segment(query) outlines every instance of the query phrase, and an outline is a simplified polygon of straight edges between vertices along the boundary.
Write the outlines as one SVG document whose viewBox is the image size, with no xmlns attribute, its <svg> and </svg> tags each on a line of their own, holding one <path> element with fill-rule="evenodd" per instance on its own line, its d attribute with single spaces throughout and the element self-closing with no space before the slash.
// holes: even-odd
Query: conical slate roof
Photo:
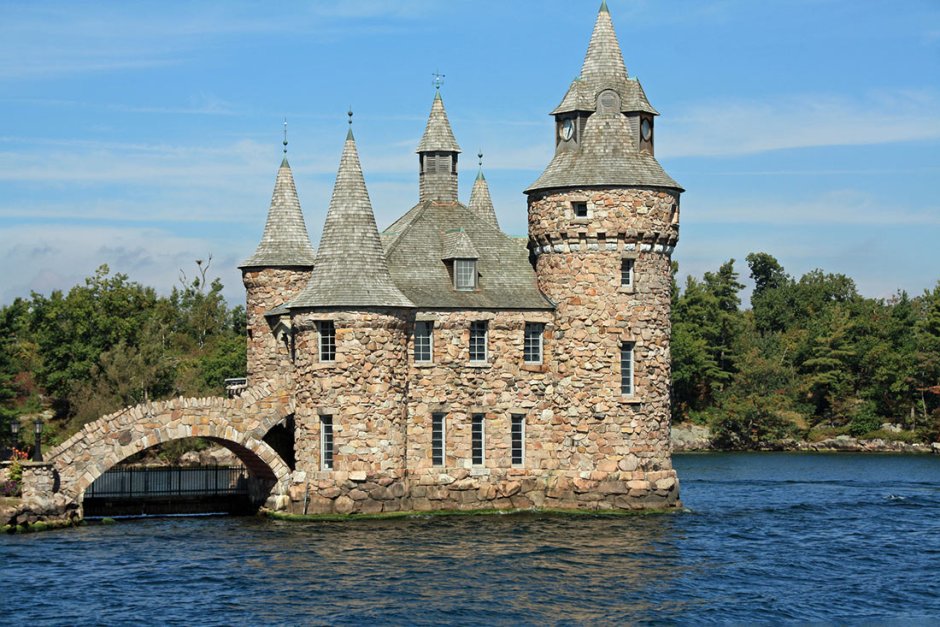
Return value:
<svg viewBox="0 0 940 627">
<path fill-rule="evenodd" d="M 413 307 L 411 301 L 402 294 L 392 281 L 363 176 L 354 137 L 350 128 L 345 144 L 317 255 L 317 261 L 307 285 L 301 293 L 287 305 L 290 309 L 334 307 Z"/>
<path fill-rule="evenodd" d="M 499 228 L 497 217 L 488 186 L 481 167 L 479 171 L 473 186 L 468 206 L 470 210 L 474 212 L 483 219 L 489 222 L 495 227 Z"/>
<path fill-rule="evenodd" d="M 561 103 L 551 114 L 556 114 L 577 111 L 595 111 L 597 94 L 606 89 L 612 89 L 620 95 L 622 112 L 645 112 L 657 115 L 657 111 L 650 105 L 638 80 L 629 77 L 608 9 L 605 1 L 599 11 L 580 75 L 572 84 Z"/>
<path fill-rule="evenodd" d="M 315 265 L 315 254 L 310 242 L 289 164 L 285 156 L 278 170 L 272 198 L 262 239 L 253 255 L 241 264 L 239 268 L 274 267 L 311 267 Z"/>
<path fill-rule="evenodd" d="M 552 188 L 566 188 L 586 186 L 642 186 L 661 187 L 682 190 L 681 186 L 667 174 L 651 154 L 636 149 L 637 144 L 627 118 L 617 111 L 606 113 L 594 113 L 587 120 L 583 133 L 583 140 L 579 150 L 559 151 L 539 178 L 526 192 Z"/>
<path fill-rule="evenodd" d="M 456 141 L 444 108 L 443 102 L 439 91 L 436 91 L 426 128 L 417 148 L 416 152 L 461 152 L 460 148 Z"/>
</svg>

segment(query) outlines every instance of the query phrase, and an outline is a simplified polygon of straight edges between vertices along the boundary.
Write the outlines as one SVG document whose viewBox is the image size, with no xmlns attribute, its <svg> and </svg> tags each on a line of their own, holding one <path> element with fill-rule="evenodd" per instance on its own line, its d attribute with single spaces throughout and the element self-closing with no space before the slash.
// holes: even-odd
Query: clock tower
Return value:
<svg viewBox="0 0 940 627">
<path fill-rule="evenodd" d="M 550 164 L 526 192 L 528 196 L 529 247 L 535 260 L 538 285 L 556 305 L 553 367 L 557 369 L 554 406 L 567 408 L 552 419 L 581 444 L 571 449 L 569 467 L 627 481 L 634 493 L 654 506 L 672 506 L 678 501 L 678 483 L 670 458 L 670 337 L 671 255 L 678 239 L 680 185 L 665 172 L 654 157 L 654 118 L 659 114 L 650 104 L 638 80 L 628 75 L 605 1 L 600 9 L 581 71 L 552 115 L 555 119 L 555 154 Z"/>
</svg>

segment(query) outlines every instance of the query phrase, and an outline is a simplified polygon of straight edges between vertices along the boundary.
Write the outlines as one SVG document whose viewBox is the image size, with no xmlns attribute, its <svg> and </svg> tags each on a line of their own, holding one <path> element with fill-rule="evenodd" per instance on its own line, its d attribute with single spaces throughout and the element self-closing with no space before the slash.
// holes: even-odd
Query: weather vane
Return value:
<svg viewBox="0 0 940 627">
<path fill-rule="evenodd" d="M 432 75 L 433 79 L 431 84 L 439 91 L 444 82 L 445 75 L 440 73 L 439 71 L 435 71 Z"/>
<path fill-rule="evenodd" d="M 283 133 L 284 131 L 283 147 L 283 151 L 286 156 L 288 143 L 287 132 L 287 121 L 286 117 L 285 117 L 283 125 L 284 126 Z"/>
</svg>

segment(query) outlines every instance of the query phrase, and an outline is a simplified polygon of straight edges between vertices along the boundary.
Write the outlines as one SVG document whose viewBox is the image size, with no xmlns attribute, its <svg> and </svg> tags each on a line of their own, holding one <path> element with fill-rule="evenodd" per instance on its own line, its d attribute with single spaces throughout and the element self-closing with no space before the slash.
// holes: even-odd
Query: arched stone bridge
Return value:
<svg viewBox="0 0 940 627">
<path fill-rule="evenodd" d="M 273 497 L 286 494 L 291 470 L 263 437 L 272 427 L 294 412 L 293 399 L 286 380 L 276 380 L 248 388 L 238 397 L 181 398 L 141 404 L 118 411 L 86 425 L 81 430 L 48 454 L 45 459 L 52 464 L 57 478 L 55 491 L 79 503 L 86 489 L 105 472 L 123 460 L 138 452 L 156 445 L 184 438 L 199 437 L 215 442 L 229 449 L 241 459 L 254 479 L 260 482 L 261 493 L 257 497 Z"/>
</svg>

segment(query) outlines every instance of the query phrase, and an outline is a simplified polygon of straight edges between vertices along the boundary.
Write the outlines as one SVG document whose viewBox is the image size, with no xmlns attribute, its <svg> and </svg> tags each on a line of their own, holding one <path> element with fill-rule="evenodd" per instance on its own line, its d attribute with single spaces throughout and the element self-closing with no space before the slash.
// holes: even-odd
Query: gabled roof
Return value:
<svg viewBox="0 0 940 627">
<path fill-rule="evenodd" d="M 463 228 L 448 230 L 444 235 L 442 256 L 441 260 L 466 259 L 479 259 L 479 254 Z"/>
<path fill-rule="evenodd" d="M 498 222 L 488 186 L 481 167 L 474 183 L 471 193 L 468 207 L 480 217 L 498 228 Z"/>
<path fill-rule="evenodd" d="M 439 91 L 437 90 L 432 106 L 424 133 L 415 152 L 461 152 L 460 148 L 456 141 L 444 108 L 443 102 Z"/>
<path fill-rule="evenodd" d="M 650 105 L 638 80 L 629 77 L 608 9 L 604 2 L 598 14 L 579 77 L 573 81 L 561 103 L 552 111 L 552 115 L 577 111 L 591 112 L 596 110 L 596 99 L 598 94 L 605 89 L 612 89 L 621 96 L 621 112 L 645 112 L 655 115 L 659 113 Z"/>
<path fill-rule="evenodd" d="M 278 170 L 271 202 L 262 239 L 253 255 L 243 262 L 239 267 L 243 269 L 261 267 L 314 267 L 316 256 L 310 243 L 295 185 L 287 158 L 285 156 Z"/>
<path fill-rule="evenodd" d="M 630 127 L 628 118 L 615 111 L 608 113 L 595 113 L 587 118 L 579 149 L 557 152 L 544 172 L 525 192 L 530 193 L 541 189 L 600 186 L 639 186 L 662 187 L 682 190 L 681 186 L 667 174 L 653 156 L 636 148 L 637 144 Z"/>
<path fill-rule="evenodd" d="M 354 138 L 350 128 L 345 144 L 317 255 L 317 261 L 307 285 L 302 292 L 287 305 L 290 309 L 333 307 L 412 307 L 413 305 L 392 282 L 362 172 Z"/>
<path fill-rule="evenodd" d="M 390 272 L 397 286 L 420 309 L 496 309 L 551 310 L 553 306 L 537 287 L 535 273 L 530 263 L 528 250 L 466 206 L 456 202 L 426 201 L 418 204 L 382 233 Z M 441 252 L 446 249 L 449 233 L 460 233 L 459 240 L 465 237 L 477 253 L 478 289 L 474 291 L 459 291 L 454 288 L 453 280 Z"/>
</svg>

